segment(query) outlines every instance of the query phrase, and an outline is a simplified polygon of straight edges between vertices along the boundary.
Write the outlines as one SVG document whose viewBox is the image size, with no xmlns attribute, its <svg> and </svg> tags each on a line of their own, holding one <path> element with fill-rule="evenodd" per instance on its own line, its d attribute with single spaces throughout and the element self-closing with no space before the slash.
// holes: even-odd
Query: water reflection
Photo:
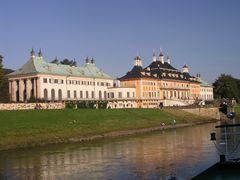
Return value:
<svg viewBox="0 0 240 180">
<path fill-rule="evenodd" d="M 210 141 L 209 134 L 214 128 L 215 124 L 207 124 L 192 127 L 177 129 L 173 129 L 161 132 L 131 137 L 114 139 L 81 144 L 75 144 L 59 145 L 14 151 L 1 152 L 0 159 L 0 178 L 5 179 L 164 179 L 169 175 L 174 174 L 185 179 L 197 174 L 217 161 L 217 156 L 216 151 L 213 145 Z"/>
<path fill-rule="evenodd" d="M 215 129 L 216 135 L 216 148 L 218 149 L 218 153 L 221 154 L 225 154 L 227 159 L 235 159 L 240 158 L 240 126 L 235 126 L 231 127 L 227 127 L 217 128 Z M 221 123 L 221 125 L 228 125 L 239 124 L 240 122 L 234 119 L 233 120 L 229 119 Z"/>
</svg>

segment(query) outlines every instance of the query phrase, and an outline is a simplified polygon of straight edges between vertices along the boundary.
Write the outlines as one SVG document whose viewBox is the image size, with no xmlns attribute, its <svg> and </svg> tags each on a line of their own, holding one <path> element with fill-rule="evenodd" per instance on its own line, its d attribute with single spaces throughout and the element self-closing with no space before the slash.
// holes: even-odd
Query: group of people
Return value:
<svg viewBox="0 0 240 180">
<path fill-rule="evenodd" d="M 174 129 L 176 125 L 176 120 L 175 119 L 172 121 L 172 125 Z M 161 123 L 161 126 L 165 126 L 165 123 Z"/>
</svg>

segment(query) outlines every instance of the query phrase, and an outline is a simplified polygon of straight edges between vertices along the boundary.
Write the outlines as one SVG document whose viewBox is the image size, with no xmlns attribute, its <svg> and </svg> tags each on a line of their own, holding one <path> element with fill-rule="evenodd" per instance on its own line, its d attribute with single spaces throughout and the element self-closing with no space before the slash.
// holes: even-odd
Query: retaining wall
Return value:
<svg viewBox="0 0 240 180">
<path fill-rule="evenodd" d="M 193 108 L 181 109 L 183 110 L 190 113 L 197 115 L 209 117 L 211 117 L 211 118 L 220 120 L 220 114 L 219 109 L 214 107 L 212 108 L 207 108 L 201 107 L 203 108 Z"/>
<path fill-rule="evenodd" d="M 20 110 L 37 109 L 64 109 L 65 107 L 65 103 L 5 103 L 7 104 L 0 103 L 0 110 Z"/>
</svg>

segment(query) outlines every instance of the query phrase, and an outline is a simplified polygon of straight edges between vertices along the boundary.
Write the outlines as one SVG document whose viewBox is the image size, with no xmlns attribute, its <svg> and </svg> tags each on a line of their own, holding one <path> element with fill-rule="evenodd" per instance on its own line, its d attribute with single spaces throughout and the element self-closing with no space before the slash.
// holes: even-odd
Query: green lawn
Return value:
<svg viewBox="0 0 240 180">
<path fill-rule="evenodd" d="M 196 116 L 189 113 L 174 109 L 156 110 L 158 109 L 110 109 L 112 110 L 102 109 L 97 110 L 91 109 L 78 109 L 76 110 L 68 109 L 62 110 L 33 110 L 11 111 L 0 111 L 0 150 L 4 149 L 39 145 L 47 143 L 55 143 L 65 141 L 69 138 L 74 137 L 83 137 L 116 131 L 137 129 L 158 126 L 162 123 L 168 124 L 172 122 L 173 119 L 176 119 L 177 123 L 184 123 L 198 121 L 196 122 L 205 121 L 209 121 L 209 118 Z"/>
</svg>

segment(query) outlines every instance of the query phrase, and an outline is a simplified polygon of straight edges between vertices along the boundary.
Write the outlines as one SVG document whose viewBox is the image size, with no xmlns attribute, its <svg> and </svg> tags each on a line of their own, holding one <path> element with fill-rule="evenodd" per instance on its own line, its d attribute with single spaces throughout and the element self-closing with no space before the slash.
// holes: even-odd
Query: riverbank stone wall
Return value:
<svg viewBox="0 0 240 180">
<path fill-rule="evenodd" d="M 191 108 L 181 109 L 183 110 L 190 113 L 197 115 L 202 116 L 210 117 L 214 119 L 220 120 L 220 114 L 219 109 L 215 107 L 211 108 L 207 107 L 209 108 L 200 107 L 202 108 Z"/>
<path fill-rule="evenodd" d="M 65 107 L 65 103 L 8 103 L 2 104 L 4 103 L 0 103 L 0 110 L 22 110 L 39 109 L 64 109 Z"/>
</svg>

